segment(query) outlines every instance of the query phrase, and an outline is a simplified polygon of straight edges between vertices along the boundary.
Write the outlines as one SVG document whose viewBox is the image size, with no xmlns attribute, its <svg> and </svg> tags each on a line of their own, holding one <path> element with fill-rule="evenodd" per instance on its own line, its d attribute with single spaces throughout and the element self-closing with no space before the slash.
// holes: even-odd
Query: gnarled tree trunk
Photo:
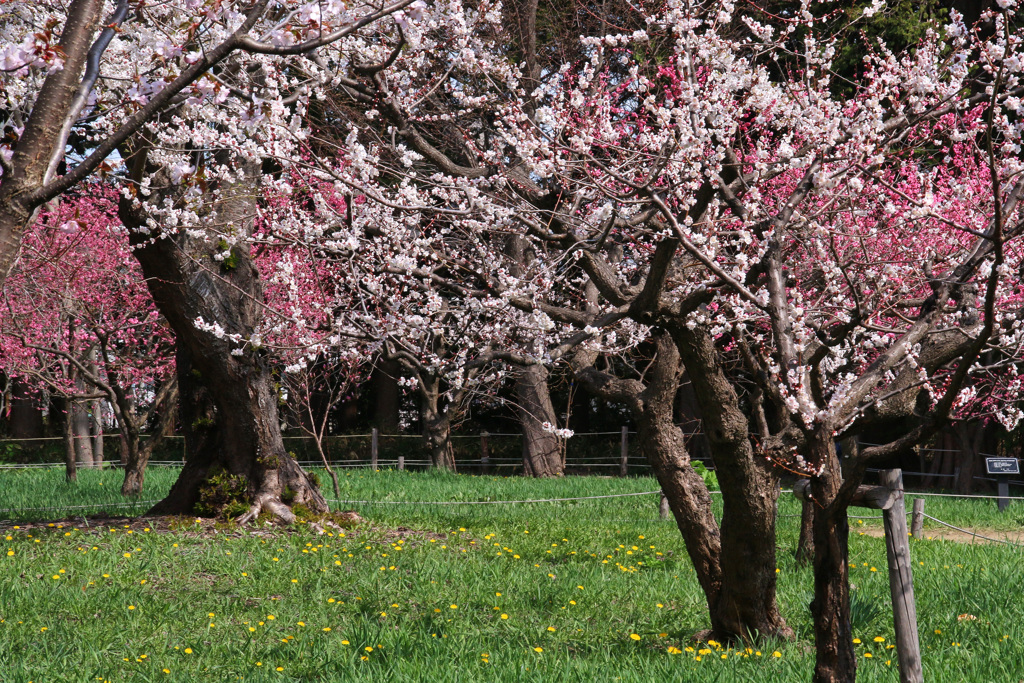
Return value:
<svg viewBox="0 0 1024 683">
<path fill-rule="evenodd" d="M 152 411 L 157 413 L 158 419 L 150 438 L 141 443 L 140 427 L 144 426 L 145 419 L 141 420 L 142 424 L 135 424 L 126 419 L 122 423 L 122 432 L 125 436 L 126 453 L 125 472 L 121 493 L 126 496 L 137 496 L 142 492 L 146 468 L 154 450 L 173 430 L 178 394 L 178 382 L 175 376 L 166 381 L 157 394 Z"/>
<path fill-rule="evenodd" d="M 720 407 L 709 406 L 703 418 L 706 430 L 720 429 L 720 433 L 709 436 L 723 491 L 733 488 L 725 498 L 725 514 L 721 530 L 712 513 L 710 494 L 701 476 L 692 466 L 682 430 L 673 422 L 673 403 L 683 369 L 679 347 L 667 333 L 658 334 L 655 360 L 646 373 L 646 386 L 638 381 L 611 379 L 591 367 L 576 374 L 595 393 L 626 402 L 637 423 L 642 451 L 655 471 L 684 540 L 708 604 L 712 628 L 701 636 L 726 641 L 746 641 L 764 637 L 793 637 L 776 604 L 775 523 L 775 503 L 778 493 L 778 480 L 755 460 L 745 429 L 742 442 L 735 437 L 739 432 L 725 426 L 744 424 L 731 413 L 723 415 Z M 694 381 L 698 396 L 706 390 L 714 400 L 727 399 L 715 373 L 717 367 L 713 356 L 700 360 L 711 380 Z M 714 352 L 698 339 L 689 340 L 691 353 Z M 722 476 L 722 469 L 731 467 L 738 471 Z"/>
<path fill-rule="evenodd" d="M 815 461 L 826 463 L 822 474 L 812 479 L 811 491 L 816 508 L 813 521 L 814 555 L 813 565 L 814 579 L 814 598 L 811 605 L 814 624 L 816 659 L 813 681 L 817 683 L 850 683 L 855 680 L 856 662 L 851 625 L 848 567 L 848 541 L 849 529 L 846 504 L 837 498 L 843 482 L 840 463 L 830 436 L 819 438 L 811 444 Z"/>
<path fill-rule="evenodd" d="M 544 424 L 552 425 L 556 424 L 556 418 L 547 383 L 548 373 L 547 369 L 539 365 L 529 365 L 516 370 L 516 389 L 518 408 L 524 439 L 523 457 L 524 475 L 536 477 L 558 477 L 564 475 L 564 455 L 559 437 L 549 429 L 544 429 Z"/>
<path fill-rule="evenodd" d="M 738 396 L 722 367 L 711 337 L 699 327 L 692 330 L 683 325 L 673 330 L 673 336 L 700 405 L 704 430 L 714 461 L 723 499 L 723 514 L 721 526 L 721 544 L 722 592 L 711 613 L 712 629 L 722 635 L 746 639 L 759 636 L 792 637 L 793 633 L 779 612 L 776 599 L 776 528 L 777 500 L 780 488 L 778 475 L 769 462 L 755 454 L 750 438 L 751 429 L 746 416 L 740 409 Z"/>
<path fill-rule="evenodd" d="M 263 317 L 263 287 L 247 247 L 231 246 L 231 258 L 219 261 L 212 257 L 225 251 L 225 238 L 215 233 L 200 237 L 181 231 L 165 236 L 148 226 L 146 205 L 125 199 L 120 206 L 121 219 L 130 230 L 134 250 L 156 305 L 177 335 L 178 376 L 185 403 L 194 392 L 192 381 L 201 382 L 212 407 L 212 424 L 201 425 L 208 433 L 190 444 L 188 461 L 167 497 L 153 508 L 152 513 L 192 514 L 199 502 L 207 512 L 242 498 L 249 510 L 238 518 L 243 524 L 265 511 L 288 523 L 295 519 L 290 507 L 300 503 L 315 512 L 327 512 L 328 506 L 316 486 L 287 453 L 281 437 L 277 395 L 264 351 L 247 343 Z M 255 218 L 259 171 L 258 164 L 223 158 L 222 163 L 234 163 L 246 176 L 241 181 L 209 188 L 210 222 L 245 246 Z M 139 182 L 146 172 L 157 174 L 159 180 L 154 186 L 174 187 L 163 170 L 146 167 L 145 150 L 136 152 L 131 159 L 132 178 Z M 198 319 L 221 326 L 225 334 L 197 326 Z M 227 335 L 238 335 L 242 341 L 232 341 Z"/>
<path fill-rule="evenodd" d="M 420 382 L 421 410 L 421 418 L 423 435 L 426 446 L 430 453 L 432 468 L 456 471 L 456 467 L 453 448 L 451 443 L 450 432 L 451 427 L 449 417 L 440 407 L 440 381 L 436 378 L 425 378 L 421 376 Z"/>
</svg>

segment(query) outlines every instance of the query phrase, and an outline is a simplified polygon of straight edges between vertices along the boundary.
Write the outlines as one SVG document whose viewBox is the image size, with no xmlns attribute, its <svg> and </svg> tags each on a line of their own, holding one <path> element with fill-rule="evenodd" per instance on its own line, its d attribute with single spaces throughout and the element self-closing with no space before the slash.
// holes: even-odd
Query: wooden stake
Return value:
<svg viewBox="0 0 1024 683">
<path fill-rule="evenodd" d="M 376 470 L 378 466 L 378 438 L 379 434 L 378 430 L 375 426 L 371 431 L 371 461 L 370 463 L 371 469 Z"/>
<path fill-rule="evenodd" d="M 880 482 L 894 493 L 892 504 L 883 513 L 893 612 L 897 655 L 901 683 L 923 683 L 923 675 L 913 587 L 910 555 L 901 469 L 880 471 Z"/>
<path fill-rule="evenodd" d="M 659 513 L 660 519 L 664 520 L 669 519 L 670 515 L 670 508 L 667 497 L 663 491 L 660 497 Z"/>
<path fill-rule="evenodd" d="M 489 445 L 488 440 L 489 436 L 488 432 L 481 432 L 481 469 L 484 474 L 488 474 L 490 470 Z"/>
<path fill-rule="evenodd" d="M 624 425 L 621 429 L 621 444 L 620 467 L 620 476 L 626 477 L 628 473 L 628 428 Z"/>
<path fill-rule="evenodd" d="M 914 538 L 919 540 L 923 538 L 924 498 L 917 498 L 913 500 L 912 511 L 911 533 Z"/>
</svg>

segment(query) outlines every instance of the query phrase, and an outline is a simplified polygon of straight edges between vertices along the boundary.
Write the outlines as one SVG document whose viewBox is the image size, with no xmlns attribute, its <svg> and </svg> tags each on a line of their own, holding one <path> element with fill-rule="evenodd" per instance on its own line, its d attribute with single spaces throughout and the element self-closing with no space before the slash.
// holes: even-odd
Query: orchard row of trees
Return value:
<svg viewBox="0 0 1024 683">
<path fill-rule="evenodd" d="M 715 638 L 792 637 L 775 601 L 775 517 L 781 472 L 810 477 L 813 498 L 815 681 L 853 680 L 856 669 L 850 626 L 846 509 L 870 462 L 912 449 L 954 418 L 981 418 L 1012 427 L 1020 419 L 1022 173 L 1020 108 L 1024 62 L 1014 0 L 978 7 L 969 21 L 955 9 L 929 17 L 902 44 L 875 36 L 873 17 L 899 19 L 883 0 L 838 9 L 809 1 L 755 5 L 709 1 L 540 3 L 536 0 L 400 0 L 391 4 L 348 5 L 336 0 L 176 0 L 155 4 L 116 0 L 8 3 L 0 23 L 5 138 L 0 153 L 0 278 L 6 303 L 4 333 L 35 377 L 75 398 L 106 397 L 126 435 L 145 420 L 131 394 L 143 387 L 177 395 L 189 458 L 175 486 L 153 513 L 190 513 L 212 477 L 232 476 L 251 505 L 241 524 L 264 512 L 290 522 L 294 503 L 326 513 L 324 496 L 282 447 L 280 384 L 326 363 L 353 368 L 369 357 L 396 364 L 423 404 L 422 417 L 438 467 L 451 463 L 446 441 L 453 409 L 490 382 L 513 379 L 525 414 L 543 415 L 545 373 L 564 368 L 593 394 L 626 407 L 667 497 L 706 597 Z M 672 410 L 683 378 L 691 384 L 725 504 L 720 524 Z M 123 282 L 122 299 L 68 296 L 70 279 L 89 289 L 88 277 Z M 887 437 L 840 463 L 835 441 L 870 431 Z M 173 364 L 133 350 L 174 346 Z"/>
</svg>

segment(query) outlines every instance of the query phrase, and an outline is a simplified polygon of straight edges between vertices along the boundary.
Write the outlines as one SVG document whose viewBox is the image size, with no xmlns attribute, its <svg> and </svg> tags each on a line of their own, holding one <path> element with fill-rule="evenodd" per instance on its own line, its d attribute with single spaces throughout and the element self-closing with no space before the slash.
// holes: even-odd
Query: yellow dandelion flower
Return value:
<svg viewBox="0 0 1024 683">
<path fill-rule="evenodd" d="M 885 641 L 885 637 L 877 636 L 872 640 L 877 643 L 881 643 Z"/>
<path fill-rule="evenodd" d="M 776 650 L 772 654 L 772 656 L 776 658 L 780 658 L 782 657 L 782 653 Z"/>
<path fill-rule="evenodd" d="M 635 633 L 633 633 L 629 636 L 631 640 L 637 641 L 641 640 L 641 636 Z"/>
<path fill-rule="evenodd" d="M 539 647 L 534 647 L 533 650 L 538 653 L 542 653 L 543 652 L 543 648 Z"/>
<path fill-rule="evenodd" d="M 505 613 L 504 613 L 500 615 L 500 617 L 501 619 L 506 620 L 509 618 L 509 615 Z"/>
</svg>

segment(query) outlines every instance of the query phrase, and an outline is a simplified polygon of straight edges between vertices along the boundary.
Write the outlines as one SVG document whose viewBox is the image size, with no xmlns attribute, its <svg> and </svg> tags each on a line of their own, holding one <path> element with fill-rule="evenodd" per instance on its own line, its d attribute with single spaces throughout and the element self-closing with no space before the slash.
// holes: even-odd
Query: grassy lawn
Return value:
<svg viewBox="0 0 1024 683">
<path fill-rule="evenodd" d="M 193 519 L 84 524 L 79 518 L 30 528 L 30 514 L 49 521 L 81 510 L 24 512 L 0 529 L 0 681 L 346 681 L 350 680 L 509 681 L 807 681 L 813 666 L 810 617 L 811 573 L 792 562 L 799 518 L 782 516 L 779 527 L 779 600 L 799 639 L 789 643 L 763 643 L 750 652 L 691 645 L 689 635 L 706 626 L 706 608 L 674 523 L 657 519 L 657 495 L 522 505 L 409 505 L 396 501 L 471 501 L 578 497 L 656 490 L 653 479 L 570 478 L 548 481 L 358 470 L 341 473 L 345 500 L 338 509 L 356 509 L 369 524 L 322 536 L 305 527 L 287 531 L 198 524 Z M 926 681 L 1016 681 L 1024 679 L 1024 626 L 1019 607 L 1024 579 L 1022 548 L 925 540 L 911 542 Z M 851 538 L 854 632 L 861 641 L 860 681 L 897 681 L 883 541 L 854 530 Z M 60 470 L 0 472 L 0 508 L 121 502 L 117 471 L 82 471 L 77 486 L 64 485 Z M 995 512 L 995 502 L 928 499 L 926 512 L 960 526 L 1018 529 L 1024 507 L 1016 502 L 1004 516 Z M 146 500 L 160 496 L 178 472 L 153 468 L 147 477 Z M 780 515 L 799 514 L 790 494 L 782 495 Z"/>
</svg>

